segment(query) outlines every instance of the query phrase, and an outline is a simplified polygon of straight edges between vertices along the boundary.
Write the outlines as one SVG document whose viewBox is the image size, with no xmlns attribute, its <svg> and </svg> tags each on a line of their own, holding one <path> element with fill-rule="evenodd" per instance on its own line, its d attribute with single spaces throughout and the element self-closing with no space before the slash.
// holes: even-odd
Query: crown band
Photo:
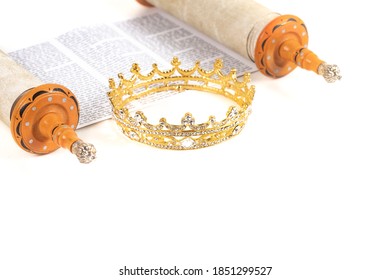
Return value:
<svg viewBox="0 0 390 280">
<path fill-rule="evenodd" d="M 119 82 L 117 87 L 113 78 L 109 80 L 110 90 L 108 94 L 113 110 L 113 116 L 125 135 L 133 140 L 163 149 L 185 150 L 202 148 L 214 145 L 229 139 L 241 132 L 251 112 L 251 106 L 255 91 L 255 86 L 247 86 L 250 79 L 250 73 L 244 74 L 243 81 L 237 81 L 236 70 L 232 69 L 228 74 L 224 75 L 221 71 L 223 67 L 222 60 L 217 59 L 214 64 L 214 69 L 208 71 L 201 68 L 198 60 L 192 69 L 185 70 L 180 68 L 181 63 L 175 56 L 171 63 L 172 69 L 165 71 L 159 70 L 156 64 L 152 65 L 153 69 L 148 75 L 141 75 L 138 64 L 133 64 L 130 71 L 133 75 L 129 79 L 125 79 L 123 74 L 118 74 Z M 127 107 L 131 102 L 162 91 L 174 91 L 181 92 L 187 90 L 193 90 L 209 92 L 224 96 L 235 102 L 239 106 L 230 106 L 223 120 L 217 121 L 214 116 L 210 116 L 207 122 L 199 124 L 195 124 L 195 119 L 191 113 L 186 113 L 178 125 L 169 124 L 165 118 L 161 118 L 158 124 L 149 124 L 145 115 L 140 110 L 132 114 Z"/>
</svg>

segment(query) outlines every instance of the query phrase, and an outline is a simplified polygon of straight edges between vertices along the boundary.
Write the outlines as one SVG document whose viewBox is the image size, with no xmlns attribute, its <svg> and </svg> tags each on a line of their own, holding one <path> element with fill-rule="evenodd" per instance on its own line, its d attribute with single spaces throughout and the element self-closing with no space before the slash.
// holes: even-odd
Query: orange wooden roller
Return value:
<svg viewBox="0 0 390 280">
<path fill-rule="evenodd" d="M 78 137 L 75 131 L 78 124 L 79 116 L 78 103 L 73 93 L 65 87 L 57 84 L 45 84 L 26 91 L 16 100 L 12 107 L 10 117 L 11 123 L 10 128 L 14 139 L 19 146 L 26 151 L 38 154 L 46 154 L 54 151 L 61 147 L 70 151 L 75 154 L 81 163 L 88 163 L 95 158 L 96 151 L 93 145 L 85 143 Z"/>
<path fill-rule="evenodd" d="M 234 0 L 199 0 L 195 1 L 183 0 L 136 0 L 141 4 L 147 6 L 155 6 L 164 10 L 181 20 L 191 25 L 212 38 L 255 62 L 257 67 L 264 75 L 274 78 L 280 78 L 290 73 L 298 66 L 304 69 L 312 71 L 324 77 L 327 82 L 335 82 L 341 78 L 339 69 L 337 65 L 331 65 L 318 58 L 313 52 L 308 49 L 308 34 L 306 26 L 300 18 L 292 15 L 281 15 L 272 11 L 253 0 L 244 0 L 240 1 Z"/>
<path fill-rule="evenodd" d="M 308 34 L 306 26 L 301 19 L 293 15 L 283 15 L 277 17 L 267 24 L 258 37 L 256 44 L 254 56 L 254 60 L 259 70 L 264 74 L 270 77 L 277 78 L 282 77 L 288 74 L 298 66 L 306 70 L 312 71 L 324 77 L 327 82 L 334 82 L 341 79 L 337 65 L 329 65 L 322 60 L 315 54 L 307 48 L 308 44 Z"/>
<path fill-rule="evenodd" d="M 29 72 L 20 66 L 10 58 L 0 51 L 0 116 L 5 122 L 9 124 L 13 138 L 19 147 L 28 152 L 38 154 L 47 154 L 56 150 L 61 147 L 66 149 L 75 154 L 81 163 L 88 163 L 95 159 L 96 155 L 96 150 L 93 145 L 83 142 L 77 135 L 75 131 L 78 124 L 79 116 L 79 109 L 77 100 L 73 93 L 64 86 L 56 84 L 47 84 L 39 85 L 41 82 Z M 20 94 L 21 88 L 26 88 L 32 87 Z M 6 119 L 6 111 L 9 112 L 9 120 Z"/>
</svg>

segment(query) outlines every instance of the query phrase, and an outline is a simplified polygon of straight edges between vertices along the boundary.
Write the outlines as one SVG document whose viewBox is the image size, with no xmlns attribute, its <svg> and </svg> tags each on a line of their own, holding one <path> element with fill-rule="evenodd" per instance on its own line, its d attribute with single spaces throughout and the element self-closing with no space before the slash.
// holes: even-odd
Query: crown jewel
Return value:
<svg viewBox="0 0 390 280">
<path fill-rule="evenodd" d="M 152 64 L 153 70 L 146 75 L 140 74 L 140 67 L 134 63 L 131 69 L 132 76 L 127 80 L 123 74 L 118 74 L 120 84 L 116 85 L 114 79 L 109 80 L 110 89 L 108 96 L 113 108 L 113 116 L 125 135 L 133 140 L 159 148 L 181 150 L 196 149 L 210 146 L 224 141 L 240 133 L 246 122 L 251 112 L 251 105 L 255 91 L 255 86 L 247 86 L 250 79 L 250 73 L 244 74 L 242 82 L 237 80 L 235 68 L 225 75 L 221 72 L 223 65 L 222 60 L 216 59 L 213 70 L 205 70 L 200 67 L 200 61 L 196 62 L 194 67 L 190 69 L 179 68 L 181 63 L 178 58 L 174 57 L 171 63 L 172 69 L 164 71 L 160 70 L 156 64 Z M 172 91 L 181 92 L 186 90 L 204 91 L 221 95 L 234 101 L 237 105 L 229 108 L 224 119 L 217 121 L 214 116 L 210 116 L 207 122 L 197 124 L 191 113 L 185 113 L 180 124 L 169 124 L 165 118 L 161 118 L 158 124 L 151 124 L 147 122 L 147 118 L 141 110 L 134 113 L 130 112 L 128 106 L 131 102 L 153 94 L 165 91 Z"/>
</svg>

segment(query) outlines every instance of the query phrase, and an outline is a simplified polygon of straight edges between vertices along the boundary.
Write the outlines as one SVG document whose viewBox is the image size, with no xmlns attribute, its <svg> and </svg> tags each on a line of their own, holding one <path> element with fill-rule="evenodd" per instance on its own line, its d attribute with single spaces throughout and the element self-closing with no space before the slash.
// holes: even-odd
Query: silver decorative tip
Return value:
<svg viewBox="0 0 390 280">
<path fill-rule="evenodd" d="M 72 144 L 71 151 L 72 153 L 76 155 L 80 163 L 89 163 L 93 161 L 96 157 L 96 150 L 93 144 L 86 143 L 81 140 L 78 140 Z"/>
<path fill-rule="evenodd" d="M 342 77 L 340 74 L 340 70 L 338 66 L 333 64 L 334 65 L 326 64 L 328 63 L 324 63 L 320 65 L 318 69 L 318 74 L 323 76 L 325 80 L 329 83 L 333 83 L 336 81 L 341 79 Z"/>
</svg>

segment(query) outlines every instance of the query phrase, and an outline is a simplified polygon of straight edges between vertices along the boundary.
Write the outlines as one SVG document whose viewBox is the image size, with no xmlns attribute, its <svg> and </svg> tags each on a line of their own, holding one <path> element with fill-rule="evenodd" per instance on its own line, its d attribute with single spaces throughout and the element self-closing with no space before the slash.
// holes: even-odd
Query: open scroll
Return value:
<svg viewBox="0 0 390 280">
<path fill-rule="evenodd" d="M 245 72 L 253 72 L 257 70 L 254 63 L 220 44 L 171 16 L 156 9 L 148 9 L 142 14 L 125 21 L 75 29 L 47 42 L 11 52 L 9 55 L 41 80 L 45 82 L 53 82 L 66 85 L 77 97 L 80 107 L 80 119 L 78 127 L 82 127 L 111 117 L 111 107 L 106 95 L 108 88 L 108 79 L 120 72 L 127 73 L 133 64 L 137 62 L 146 73 L 149 69 L 153 63 L 168 67 L 173 56 L 179 57 L 184 68 L 193 66 L 194 60 L 200 60 L 203 69 L 212 69 L 215 58 L 221 58 L 224 62 L 226 72 L 235 67 L 239 76 Z M 159 95 L 142 101 L 145 105 L 167 96 Z"/>
</svg>

